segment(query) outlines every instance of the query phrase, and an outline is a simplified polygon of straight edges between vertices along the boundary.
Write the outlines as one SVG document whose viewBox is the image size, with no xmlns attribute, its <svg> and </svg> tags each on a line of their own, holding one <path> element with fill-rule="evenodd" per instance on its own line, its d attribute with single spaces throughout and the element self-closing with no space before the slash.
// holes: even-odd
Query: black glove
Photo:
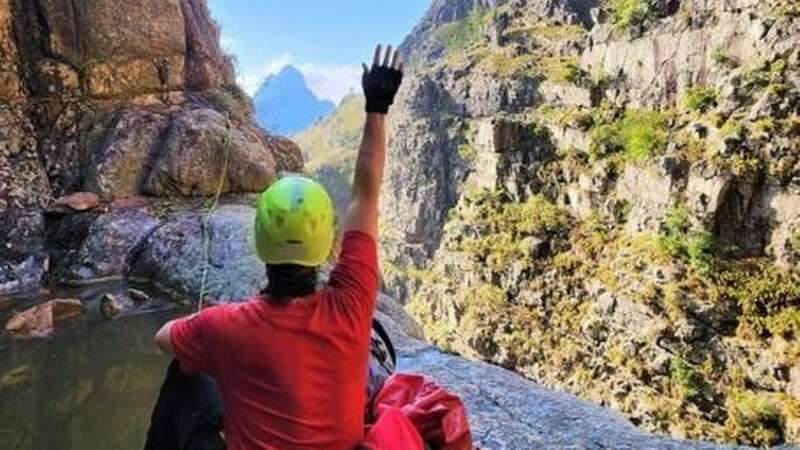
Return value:
<svg viewBox="0 0 800 450">
<path fill-rule="evenodd" d="M 402 67 L 397 55 L 390 62 L 391 46 L 382 65 L 377 62 L 374 62 L 371 69 L 367 70 L 366 65 L 362 79 L 362 84 L 366 100 L 366 113 L 376 113 L 387 114 L 390 106 L 393 102 L 402 81 L 403 76 Z M 375 61 L 379 61 L 380 57 L 376 54 Z M 379 49 L 376 53 L 380 53 Z"/>
</svg>

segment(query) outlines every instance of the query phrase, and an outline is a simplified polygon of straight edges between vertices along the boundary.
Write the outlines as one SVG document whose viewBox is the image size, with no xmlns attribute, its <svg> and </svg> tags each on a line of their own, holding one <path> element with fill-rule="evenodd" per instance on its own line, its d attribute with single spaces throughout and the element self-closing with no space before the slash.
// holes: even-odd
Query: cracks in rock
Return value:
<svg viewBox="0 0 800 450">
<path fill-rule="evenodd" d="M 519 423 L 528 428 L 534 433 L 538 435 L 540 433 L 539 429 L 533 424 L 523 419 L 507 409 L 498 399 L 480 387 L 480 385 L 471 380 L 461 376 L 461 374 L 445 365 L 439 365 L 440 368 L 465 384 L 470 386 L 477 390 L 481 397 L 487 400 L 500 411 L 508 417 L 510 421 Z"/>
<path fill-rule="evenodd" d="M 412 359 L 420 357 L 428 353 L 433 353 L 440 354 L 441 352 L 435 347 L 431 345 L 427 344 L 425 346 L 409 352 L 409 351 L 398 350 L 398 357 L 406 359 Z"/>
<path fill-rule="evenodd" d="M 148 182 L 152 175 L 158 161 L 163 157 L 167 150 L 167 138 L 175 126 L 176 119 L 174 114 L 167 117 L 167 122 L 160 131 L 157 136 L 151 147 L 144 166 L 138 188 L 140 193 L 146 192 Z"/>
<path fill-rule="evenodd" d="M 151 230 L 143 236 L 141 238 L 137 244 L 133 246 L 126 257 L 126 261 L 129 272 L 133 272 L 133 267 L 138 261 L 141 255 L 145 250 L 149 241 L 152 236 L 168 223 L 168 219 L 159 219 L 159 223 Z"/>
<path fill-rule="evenodd" d="M 72 40 L 76 47 L 78 57 L 81 61 L 85 60 L 87 47 L 86 43 L 87 35 L 83 29 L 80 3 L 84 2 L 81 0 L 70 0 L 70 15 L 72 19 Z"/>
</svg>

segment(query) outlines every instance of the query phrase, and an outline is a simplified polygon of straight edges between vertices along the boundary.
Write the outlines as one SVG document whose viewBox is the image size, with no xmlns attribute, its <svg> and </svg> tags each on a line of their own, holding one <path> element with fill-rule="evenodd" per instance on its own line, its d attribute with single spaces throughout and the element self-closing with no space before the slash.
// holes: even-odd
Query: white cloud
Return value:
<svg viewBox="0 0 800 450">
<path fill-rule="evenodd" d="M 291 63 L 292 59 L 291 54 L 283 54 L 268 62 L 257 71 L 249 73 L 240 73 L 237 79 L 237 82 L 241 88 L 251 96 L 256 92 L 266 77 L 276 73 Z"/>
<path fill-rule="evenodd" d="M 332 101 L 338 104 L 339 101 L 352 90 L 357 89 L 360 84 L 361 70 L 359 67 L 346 66 L 339 66 L 323 64 L 306 63 L 298 66 L 299 70 L 304 74 L 311 89 L 318 97 Z"/>
<path fill-rule="evenodd" d="M 293 57 L 289 54 L 284 54 L 268 62 L 257 71 L 246 73 L 241 73 L 238 77 L 237 82 L 248 94 L 253 95 L 258 89 L 265 78 L 278 72 L 287 65 L 293 64 L 303 73 L 310 88 L 318 98 L 330 100 L 338 104 L 343 97 L 360 85 L 361 71 L 360 67 L 312 63 L 302 63 L 298 64 L 293 61 Z"/>
</svg>

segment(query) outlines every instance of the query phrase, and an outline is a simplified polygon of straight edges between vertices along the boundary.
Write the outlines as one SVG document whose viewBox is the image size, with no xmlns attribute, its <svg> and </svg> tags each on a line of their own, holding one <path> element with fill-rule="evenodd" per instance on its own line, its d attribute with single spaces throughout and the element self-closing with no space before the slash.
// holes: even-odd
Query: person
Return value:
<svg viewBox="0 0 800 450">
<path fill-rule="evenodd" d="M 371 68 L 364 65 L 362 81 L 366 102 L 366 123 L 354 174 L 352 197 L 342 221 L 343 238 L 339 257 L 326 285 L 318 286 L 319 267 L 328 259 L 334 239 L 334 209 L 329 195 L 321 185 L 298 174 L 281 178 L 263 193 L 257 206 L 255 226 L 256 250 L 266 266 L 269 284 L 265 292 L 248 301 L 207 308 L 198 314 L 166 323 L 155 336 L 156 345 L 176 358 L 180 372 L 186 375 L 206 374 L 217 384 L 224 409 L 224 434 L 228 450 L 292 449 L 353 449 L 364 436 L 364 419 L 371 327 L 379 285 L 377 246 L 379 197 L 386 156 L 386 116 L 403 79 L 401 55 L 390 46 L 385 51 L 378 45 Z"/>
</svg>

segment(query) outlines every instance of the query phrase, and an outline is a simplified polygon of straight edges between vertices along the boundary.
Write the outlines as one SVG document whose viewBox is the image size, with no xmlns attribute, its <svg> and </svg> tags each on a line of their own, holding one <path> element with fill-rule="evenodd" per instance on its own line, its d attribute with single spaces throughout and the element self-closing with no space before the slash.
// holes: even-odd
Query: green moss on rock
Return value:
<svg viewBox="0 0 800 450">
<path fill-rule="evenodd" d="M 698 85 L 688 89 L 684 97 L 684 104 L 687 109 L 703 113 L 717 106 L 719 99 L 719 93 L 715 88 L 705 85 Z"/>
</svg>

